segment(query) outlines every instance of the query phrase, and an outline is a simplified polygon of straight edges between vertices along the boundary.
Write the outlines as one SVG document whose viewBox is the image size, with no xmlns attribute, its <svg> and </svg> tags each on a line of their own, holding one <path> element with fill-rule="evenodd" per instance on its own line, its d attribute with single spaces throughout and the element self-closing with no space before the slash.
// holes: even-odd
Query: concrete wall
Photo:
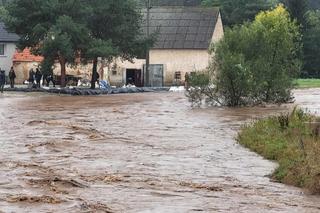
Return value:
<svg viewBox="0 0 320 213">
<path fill-rule="evenodd" d="M 5 69 L 7 76 L 12 65 L 12 61 L 13 57 L 14 54 L 16 49 L 16 45 L 13 43 L 4 43 L 0 42 L 1 44 L 5 44 L 5 48 L 4 52 L 5 54 L 4 56 L 0 56 L 0 67 L 3 71 Z"/>
</svg>

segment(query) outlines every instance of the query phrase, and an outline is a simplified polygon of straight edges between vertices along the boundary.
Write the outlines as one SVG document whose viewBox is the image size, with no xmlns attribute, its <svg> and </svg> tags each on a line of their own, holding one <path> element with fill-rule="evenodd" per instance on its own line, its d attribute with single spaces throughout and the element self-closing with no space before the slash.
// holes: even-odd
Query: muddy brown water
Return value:
<svg viewBox="0 0 320 213">
<path fill-rule="evenodd" d="M 273 182 L 268 177 L 277 165 L 247 150 L 236 143 L 235 138 L 240 125 L 260 117 L 289 110 L 292 105 L 234 109 L 214 108 L 192 109 L 183 94 L 178 93 L 138 94 L 89 97 L 74 97 L 37 94 L 24 94 L 8 93 L 0 96 L 0 212 L 183 212 L 320 212 L 320 197 L 310 195 L 300 189 Z M 315 113 L 320 111 L 320 89 L 296 91 L 297 104 Z"/>
</svg>

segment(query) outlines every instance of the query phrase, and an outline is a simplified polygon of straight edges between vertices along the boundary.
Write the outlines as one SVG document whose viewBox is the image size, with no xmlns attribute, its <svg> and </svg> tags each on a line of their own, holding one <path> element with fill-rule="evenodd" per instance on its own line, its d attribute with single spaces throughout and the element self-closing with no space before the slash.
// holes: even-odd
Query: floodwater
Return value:
<svg viewBox="0 0 320 213">
<path fill-rule="evenodd" d="M 266 160 L 242 147 L 234 141 L 240 125 L 262 116 L 287 111 L 293 105 L 235 109 L 215 108 L 192 109 L 182 93 L 158 93 L 84 97 L 55 96 L 42 94 L 24 94 L 8 93 L 0 96 L 0 212 L 160 212 L 168 213 L 191 212 L 320 212 L 320 196 L 313 196 L 297 188 L 273 182 L 268 177 L 276 167 L 275 163 Z M 320 110 L 320 89 L 296 91 L 297 103 L 313 112 Z"/>
</svg>

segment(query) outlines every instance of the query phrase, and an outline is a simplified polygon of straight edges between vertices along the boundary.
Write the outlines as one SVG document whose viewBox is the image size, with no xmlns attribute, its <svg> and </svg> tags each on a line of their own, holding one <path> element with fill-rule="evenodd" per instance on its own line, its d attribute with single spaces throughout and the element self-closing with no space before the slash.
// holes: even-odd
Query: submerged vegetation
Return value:
<svg viewBox="0 0 320 213">
<path fill-rule="evenodd" d="M 299 32 L 299 28 L 295 21 L 292 21 L 288 12 L 282 5 L 274 9 L 269 11 L 259 13 L 256 18 L 252 23 L 247 23 L 241 26 L 236 26 L 231 29 L 227 29 L 223 39 L 212 46 L 214 53 L 212 59 L 212 63 L 208 70 L 210 82 L 206 85 L 200 85 L 194 84 L 190 81 L 191 88 L 205 87 L 204 89 L 196 90 L 188 90 L 189 96 L 196 96 L 193 92 L 205 91 L 204 95 L 209 102 L 232 107 L 248 105 L 257 105 L 263 103 L 282 103 L 291 101 L 291 90 L 293 87 L 293 79 L 298 76 L 301 64 L 298 55 L 301 50 L 300 42 L 301 36 Z M 210 85 L 214 85 L 209 94 L 206 89 Z M 200 74 L 199 79 L 203 78 Z"/>
<path fill-rule="evenodd" d="M 244 126 L 238 136 L 238 142 L 253 151 L 261 155 L 267 159 L 277 161 L 279 166 L 271 177 L 280 182 L 308 189 L 313 193 L 320 194 L 320 118 L 304 112 L 303 110 L 295 108 L 292 113 L 284 114 L 259 120 L 251 124 Z"/>
</svg>

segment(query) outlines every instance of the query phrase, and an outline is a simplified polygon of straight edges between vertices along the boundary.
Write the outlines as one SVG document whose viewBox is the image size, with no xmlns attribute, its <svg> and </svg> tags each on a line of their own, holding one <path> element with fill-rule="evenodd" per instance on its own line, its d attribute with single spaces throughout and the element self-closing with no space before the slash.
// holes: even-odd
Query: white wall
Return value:
<svg viewBox="0 0 320 213">
<path fill-rule="evenodd" d="M 181 72 L 182 81 L 184 81 L 185 73 L 189 72 L 188 73 L 196 71 L 201 71 L 207 68 L 209 64 L 210 56 L 207 50 L 195 49 L 154 49 L 150 51 L 150 64 L 164 64 L 164 82 L 166 86 L 170 86 L 170 85 L 174 84 L 174 76 L 175 72 Z"/>
<path fill-rule="evenodd" d="M 16 49 L 16 45 L 13 43 L 4 43 L 5 45 L 4 56 L 0 56 L 0 67 L 1 69 L 6 71 L 6 74 L 8 74 L 10 69 L 12 65 L 12 60 Z M 2 45 L 3 43 L 0 42 Z"/>
</svg>

